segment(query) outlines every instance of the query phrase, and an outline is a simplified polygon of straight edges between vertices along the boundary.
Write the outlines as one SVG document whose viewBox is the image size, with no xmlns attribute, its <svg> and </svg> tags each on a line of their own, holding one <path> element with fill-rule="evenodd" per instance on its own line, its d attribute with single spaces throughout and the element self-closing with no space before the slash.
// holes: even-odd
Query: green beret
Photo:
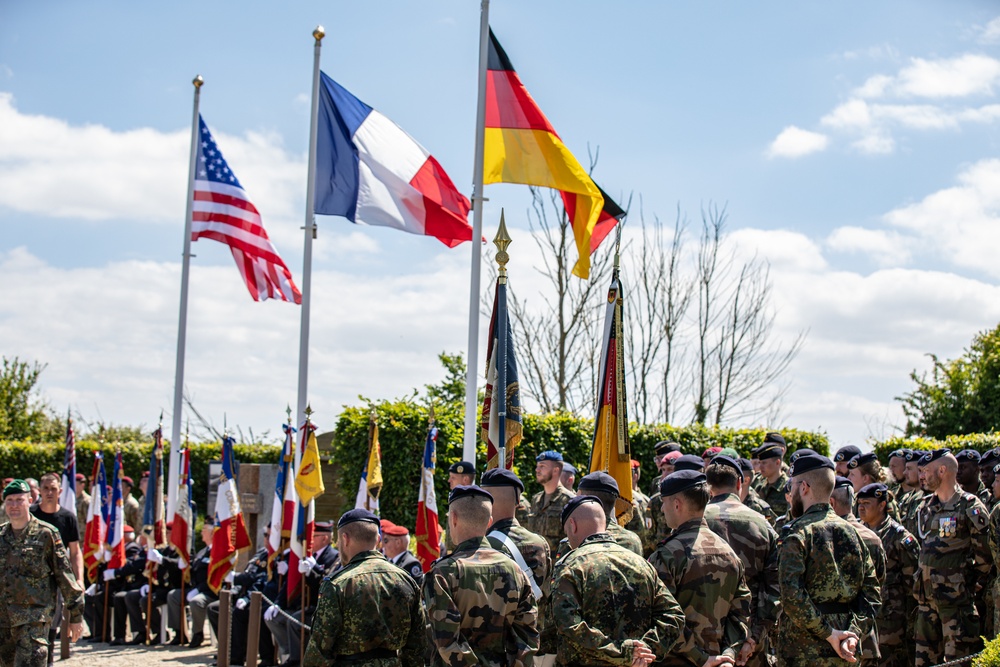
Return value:
<svg viewBox="0 0 1000 667">
<path fill-rule="evenodd" d="M 29 494 L 31 490 L 28 484 L 23 480 L 19 479 L 15 479 L 6 486 L 3 491 L 3 499 L 6 499 L 9 495 L 20 494 Z"/>
</svg>

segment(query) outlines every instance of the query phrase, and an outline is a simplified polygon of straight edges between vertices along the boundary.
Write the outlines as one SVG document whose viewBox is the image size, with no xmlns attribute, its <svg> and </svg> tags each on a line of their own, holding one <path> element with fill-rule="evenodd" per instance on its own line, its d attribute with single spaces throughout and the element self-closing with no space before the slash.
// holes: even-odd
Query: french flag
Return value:
<svg viewBox="0 0 1000 667">
<path fill-rule="evenodd" d="M 294 456 L 294 434 L 297 430 L 290 424 L 284 424 L 283 429 L 286 436 L 279 461 L 270 523 L 270 530 L 266 547 L 269 563 L 280 556 L 283 548 L 290 536 L 291 520 L 294 509 L 293 505 L 289 502 L 287 511 L 288 517 L 285 517 L 286 511 L 285 497 L 287 488 L 290 483 L 294 492 L 294 475 L 290 473 L 291 462 Z M 270 567 L 268 571 L 270 577 Z"/>
<path fill-rule="evenodd" d="M 317 134 L 315 182 L 315 214 L 343 216 L 357 224 L 391 227 L 415 234 L 435 237 L 450 247 L 472 239 L 472 229 L 468 222 L 469 200 L 458 191 L 445 171 L 433 156 L 391 120 L 358 99 L 321 71 Z"/>
<path fill-rule="evenodd" d="M 106 541 L 108 552 L 107 568 L 116 569 L 123 567 L 126 563 L 124 532 L 123 490 L 121 485 L 124 474 L 123 470 L 122 455 L 120 451 L 116 455 L 113 471 L 111 499 L 111 513 L 108 523 Z"/>
<path fill-rule="evenodd" d="M 219 478 L 215 510 L 216 528 L 212 538 L 208 571 L 208 586 L 214 593 L 218 593 L 226 576 L 233 568 L 234 555 L 251 547 L 251 542 L 245 524 L 240 504 L 238 488 L 235 473 L 233 446 L 235 440 L 227 435 L 223 437 L 222 452 L 222 472 Z"/>
</svg>

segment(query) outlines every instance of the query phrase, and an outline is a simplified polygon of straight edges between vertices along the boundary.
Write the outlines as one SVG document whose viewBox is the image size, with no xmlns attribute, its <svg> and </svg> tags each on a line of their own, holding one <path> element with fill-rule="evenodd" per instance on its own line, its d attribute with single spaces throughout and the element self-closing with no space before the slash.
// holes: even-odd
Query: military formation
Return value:
<svg viewBox="0 0 1000 667">
<path fill-rule="evenodd" d="M 449 468 L 449 495 L 440 558 L 425 569 L 409 550 L 409 530 L 359 508 L 342 514 L 336 526 L 318 522 L 311 556 L 298 562 L 305 593 L 284 590 L 290 558 L 257 552 L 243 572 L 228 577 L 235 598 L 231 665 L 245 662 L 249 593 L 258 589 L 267 597 L 258 652 L 260 664 L 317 667 L 338 664 L 390 666 L 537 665 L 795 666 L 822 667 L 848 664 L 928 667 L 975 654 L 1000 625 L 997 567 L 1000 557 L 1000 452 L 894 450 L 884 469 L 874 454 L 844 446 L 831 459 L 804 448 L 789 455 L 782 435 L 770 432 L 747 460 L 731 449 L 707 448 L 699 455 L 684 454 L 675 442 L 657 442 L 653 459 L 659 473 L 647 494 L 642 492 L 638 462 L 632 461 L 632 517 L 622 526 L 615 509 L 622 492 L 615 478 L 601 471 L 580 476 L 555 450 L 538 454 L 534 473 L 541 490 L 527 499 L 523 480 L 510 470 L 477 471 L 469 461 Z M 61 527 L 48 523 L 45 477 L 37 504 L 31 505 L 32 487 L 16 479 L 3 492 L 7 523 L 0 527 L 1 592 L 10 603 L 0 609 L 0 665 L 44 665 L 59 597 L 69 616 L 71 639 L 81 636 L 85 618 L 91 632 L 125 644 L 126 620 L 135 635 L 129 643 L 145 643 L 147 596 L 166 606 L 175 644 L 200 645 L 204 620 L 218 624 L 218 602 L 196 571 L 207 564 L 205 549 L 191 559 L 192 582 L 183 594 L 170 578 L 179 573 L 177 557 L 129 539 L 129 565 L 101 577 L 113 593 L 114 627 L 92 602 L 96 587 L 84 591 Z M 161 580 L 152 590 L 138 582 L 147 562 L 156 562 Z M 192 636 L 185 640 L 179 611 L 186 606 L 193 620 Z M 208 521 L 201 539 L 209 544 L 213 529 Z"/>
</svg>

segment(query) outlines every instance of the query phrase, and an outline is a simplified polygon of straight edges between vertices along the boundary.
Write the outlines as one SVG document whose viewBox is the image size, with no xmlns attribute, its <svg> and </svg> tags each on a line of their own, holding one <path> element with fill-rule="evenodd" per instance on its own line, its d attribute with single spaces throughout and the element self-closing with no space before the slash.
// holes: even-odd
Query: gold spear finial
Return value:
<svg viewBox="0 0 1000 667">
<path fill-rule="evenodd" d="M 290 424 L 292 423 L 292 409 L 291 409 L 289 404 L 286 404 L 287 423 Z"/>
<path fill-rule="evenodd" d="M 428 422 L 429 426 L 433 426 L 436 420 L 435 413 L 434 405 L 432 403 L 429 410 L 429 415 Z"/>
<path fill-rule="evenodd" d="M 318 45 L 325 36 L 325 30 L 322 25 L 317 25 L 312 34 L 316 41 Z"/>
<path fill-rule="evenodd" d="M 307 421 L 311 421 L 311 416 L 314 412 L 311 408 L 311 404 L 307 404 L 307 406 L 304 410 L 304 413 Z"/>
<path fill-rule="evenodd" d="M 197 75 L 192 81 L 192 83 L 196 89 L 200 89 L 204 83 L 204 79 L 201 75 Z"/>
<path fill-rule="evenodd" d="M 512 240 L 508 233 L 505 223 L 504 210 L 501 208 L 501 215 L 499 227 L 493 242 L 498 250 L 495 256 L 495 260 L 499 266 L 499 279 L 505 284 L 507 273 L 506 265 L 509 261 L 510 257 L 506 251 L 507 247 L 511 244 Z"/>
</svg>

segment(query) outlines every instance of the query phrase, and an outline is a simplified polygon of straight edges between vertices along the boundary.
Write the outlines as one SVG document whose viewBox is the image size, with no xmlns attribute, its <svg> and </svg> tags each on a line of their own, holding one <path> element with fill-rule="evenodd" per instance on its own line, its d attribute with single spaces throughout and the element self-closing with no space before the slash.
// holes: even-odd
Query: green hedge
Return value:
<svg viewBox="0 0 1000 667">
<path fill-rule="evenodd" d="M 949 447 L 954 454 L 965 449 L 972 449 L 982 453 L 1000 446 L 1000 433 L 988 433 L 986 434 L 970 434 L 949 436 L 943 440 L 924 437 L 897 437 L 874 444 L 874 450 L 883 464 L 887 464 L 888 456 L 892 451 L 902 448 L 917 450 L 931 450 L 943 447 Z"/>
</svg>

